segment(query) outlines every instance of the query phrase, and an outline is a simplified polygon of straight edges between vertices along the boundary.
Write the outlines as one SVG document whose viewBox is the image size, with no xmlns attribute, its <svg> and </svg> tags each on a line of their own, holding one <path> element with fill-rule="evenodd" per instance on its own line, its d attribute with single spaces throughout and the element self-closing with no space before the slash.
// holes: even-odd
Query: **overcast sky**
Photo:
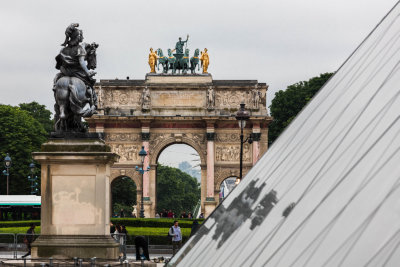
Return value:
<svg viewBox="0 0 400 267">
<path fill-rule="evenodd" d="M 56 73 L 54 58 L 60 50 L 60 45 L 64 40 L 64 29 L 72 22 L 79 22 L 84 33 L 85 42 L 99 42 L 97 79 L 126 78 L 143 79 L 149 68 L 147 62 L 149 47 L 166 49 L 173 48 L 179 36 L 190 35 L 188 46 L 192 54 L 195 48 L 209 48 L 210 64 L 209 71 L 215 79 L 254 79 L 269 84 L 268 105 L 276 91 L 301 80 L 306 80 L 321 73 L 335 71 L 397 1 L 391 0 L 318 0 L 207 1 L 98 1 L 71 1 L 37 0 L 33 1 L 3 0 L 0 4 L 0 103 L 15 105 L 22 102 L 38 101 L 52 110 L 54 101 L 51 90 L 53 77 Z"/>
<path fill-rule="evenodd" d="M 131 1 L 103 1 L 4 0 L 0 2 L 0 103 L 15 105 L 19 103 L 35 101 L 46 105 L 52 112 L 54 101 L 51 89 L 53 78 L 56 73 L 54 57 L 58 54 L 65 37 L 64 30 L 71 22 L 79 22 L 86 42 L 99 42 L 96 79 L 123 79 L 127 76 L 136 79 L 143 79 L 149 70 L 147 62 L 149 48 L 174 48 L 176 42 L 180 36 L 190 35 L 188 46 L 191 50 L 191 57 L 195 48 L 208 48 L 210 57 L 209 71 L 215 79 L 255 79 L 270 85 L 267 100 L 268 106 L 275 92 L 293 83 L 313 77 L 325 72 L 335 71 L 383 17 L 396 4 L 396 0 L 301 0 L 219 1 L 215 0 L 191 1 Z"/>
</svg>

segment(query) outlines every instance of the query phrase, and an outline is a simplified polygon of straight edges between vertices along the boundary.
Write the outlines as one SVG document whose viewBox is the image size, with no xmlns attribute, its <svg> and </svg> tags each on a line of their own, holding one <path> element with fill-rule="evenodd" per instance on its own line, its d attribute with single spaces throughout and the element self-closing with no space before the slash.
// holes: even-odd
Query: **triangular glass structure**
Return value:
<svg viewBox="0 0 400 267">
<path fill-rule="evenodd" d="M 397 266 L 400 261 L 400 74 L 400 7 L 398 3 L 353 53 L 307 106 L 297 117 L 242 181 L 205 222 L 196 236 L 192 237 L 172 260 L 169 266 L 359 266 Z"/>
</svg>

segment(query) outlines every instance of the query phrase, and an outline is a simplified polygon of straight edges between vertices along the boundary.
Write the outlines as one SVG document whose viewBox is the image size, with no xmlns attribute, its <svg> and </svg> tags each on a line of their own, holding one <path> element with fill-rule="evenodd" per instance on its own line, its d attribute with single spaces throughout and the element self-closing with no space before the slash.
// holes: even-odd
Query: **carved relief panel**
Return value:
<svg viewBox="0 0 400 267">
<path fill-rule="evenodd" d="M 105 140 L 110 147 L 111 147 L 111 151 L 119 155 L 120 157 L 118 163 L 129 162 L 139 162 L 140 160 L 138 156 L 138 153 L 141 147 L 141 139 L 140 134 L 134 133 L 105 133 Z"/>
<path fill-rule="evenodd" d="M 217 144 L 215 147 L 215 161 L 218 162 L 222 162 L 226 163 L 231 162 L 239 162 L 240 160 L 240 145 L 238 144 Z M 251 149 L 250 145 L 246 143 L 246 144 L 243 145 L 243 162 L 251 162 Z"/>
<path fill-rule="evenodd" d="M 99 103 L 101 103 L 101 108 L 110 107 L 128 107 L 135 108 L 140 107 L 142 91 L 134 89 L 127 89 L 123 90 L 121 89 L 101 88 L 96 92 L 98 93 Z"/>
</svg>

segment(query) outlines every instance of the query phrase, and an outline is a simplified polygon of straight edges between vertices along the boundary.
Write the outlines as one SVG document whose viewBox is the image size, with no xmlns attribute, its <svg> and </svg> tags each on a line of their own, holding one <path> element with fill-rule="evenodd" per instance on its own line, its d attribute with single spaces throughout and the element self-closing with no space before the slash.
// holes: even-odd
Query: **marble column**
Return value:
<svg viewBox="0 0 400 267">
<path fill-rule="evenodd" d="M 253 126 L 252 134 L 253 142 L 252 147 L 253 145 L 252 154 L 252 162 L 254 166 L 257 162 L 260 156 L 260 139 L 261 135 L 260 124 L 256 123 L 254 123 Z"/>
<path fill-rule="evenodd" d="M 155 216 L 151 214 L 151 212 L 152 204 L 150 196 L 150 172 L 145 172 L 143 175 L 143 180 L 142 184 L 143 192 L 143 198 L 144 212 L 145 218 L 149 218 Z M 150 131 L 149 123 L 147 122 L 142 122 L 142 131 L 141 135 L 142 139 L 142 145 L 148 154 L 145 158 L 143 165 L 143 169 L 146 170 L 149 165 L 150 161 L 149 149 Z"/>
<path fill-rule="evenodd" d="M 215 133 L 211 132 L 213 133 L 207 133 L 207 199 L 215 198 L 214 197 L 214 139 Z"/>
</svg>

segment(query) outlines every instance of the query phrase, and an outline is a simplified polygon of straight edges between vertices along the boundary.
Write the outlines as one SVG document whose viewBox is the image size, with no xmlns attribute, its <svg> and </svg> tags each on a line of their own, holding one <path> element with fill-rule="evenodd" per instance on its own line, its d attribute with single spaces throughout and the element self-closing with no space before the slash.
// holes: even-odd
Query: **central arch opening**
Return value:
<svg viewBox="0 0 400 267">
<path fill-rule="evenodd" d="M 138 214 L 136 209 L 137 205 L 137 188 L 135 183 L 131 177 L 125 176 L 121 176 L 114 179 L 111 183 L 112 217 L 118 217 L 122 218 L 127 217 L 137 217 Z"/>
<path fill-rule="evenodd" d="M 198 152 L 190 146 L 185 144 L 173 144 L 164 148 L 157 158 L 156 183 L 156 194 L 157 200 L 156 213 L 161 217 L 167 217 L 184 218 L 197 217 L 201 209 L 201 189 L 200 185 L 201 181 L 201 169 L 200 165 L 201 161 Z"/>
</svg>

